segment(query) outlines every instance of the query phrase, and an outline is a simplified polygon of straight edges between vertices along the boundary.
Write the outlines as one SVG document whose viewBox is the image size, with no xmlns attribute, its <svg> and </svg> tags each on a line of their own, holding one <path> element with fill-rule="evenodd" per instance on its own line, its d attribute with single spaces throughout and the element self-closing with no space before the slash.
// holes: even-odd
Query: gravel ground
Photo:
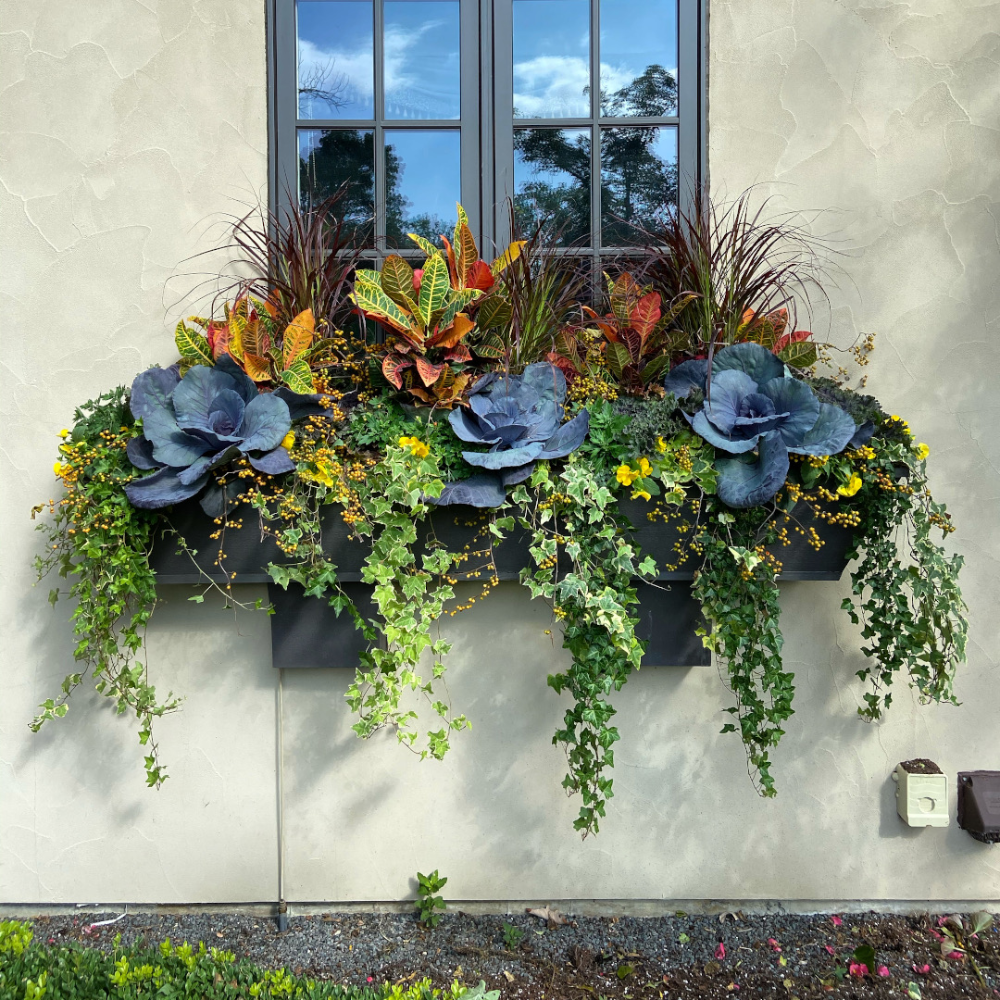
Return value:
<svg viewBox="0 0 1000 1000">
<path fill-rule="evenodd" d="M 271 968 L 282 966 L 319 978 L 356 983 L 394 981 L 430 976 L 438 986 L 457 978 L 471 984 L 483 979 L 503 997 L 559 1000 L 595 998 L 800 998 L 828 996 L 858 998 L 919 997 L 923 1000 L 1000 998 L 1000 929 L 992 927 L 968 943 L 968 954 L 943 957 L 941 917 L 867 914 L 824 915 L 724 914 L 720 917 L 679 913 L 666 918 L 555 916 L 559 923 L 528 914 L 475 916 L 459 912 L 447 912 L 436 929 L 425 929 L 412 914 L 335 913 L 289 918 L 287 931 L 279 933 L 275 919 L 236 913 L 132 914 L 110 926 L 89 929 L 89 923 L 104 916 L 36 918 L 36 940 L 57 942 L 76 941 L 107 947 L 118 932 L 125 942 L 204 941 Z M 848 972 L 854 950 L 867 944 L 876 952 L 875 968 L 863 979 Z"/>
</svg>

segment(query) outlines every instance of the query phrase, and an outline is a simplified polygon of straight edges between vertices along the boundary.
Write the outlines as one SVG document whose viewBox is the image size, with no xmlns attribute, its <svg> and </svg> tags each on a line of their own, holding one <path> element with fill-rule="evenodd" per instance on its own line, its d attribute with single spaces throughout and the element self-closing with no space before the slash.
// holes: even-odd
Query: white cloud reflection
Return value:
<svg viewBox="0 0 1000 1000">
<path fill-rule="evenodd" d="M 453 24 L 439 19 L 414 26 L 386 25 L 384 39 L 386 116 L 390 118 L 457 118 L 459 114 L 459 55 L 456 44 L 452 50 L 428 55 L 427 39 L 446 35 Z M 322 46 L 309 39 L 299 38 L 298 57 L 300 86 L 329 91 L 331 98 L 303 93 L 300 99 L 303 117 L 372 118 L 374 114 L 374 76 L 372 51 L 367 47 Z"/>
</svg>

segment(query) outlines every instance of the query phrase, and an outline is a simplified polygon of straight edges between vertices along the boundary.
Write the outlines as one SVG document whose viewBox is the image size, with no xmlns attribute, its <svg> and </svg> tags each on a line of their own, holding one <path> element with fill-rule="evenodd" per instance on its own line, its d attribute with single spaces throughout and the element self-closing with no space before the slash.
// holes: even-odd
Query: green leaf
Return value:
<svg viewBox="0 0 1000 1000">
<path fill-rule="evenodd" d="M 305 394 L 315 393 L 315 387 L 312 372 L 308 362 L 305 358 L 300 356 L 293 361 L 289 368 L 282 372 L 280 378 L 293 392 Z"/>
<path fill-rule="evenodd" d="M 447 262 L 443 254 L 437 252 L 427 260 L 424 268 L 418 300 L 418 313 L 425 328 L 430 327 L 433 315 L 443 309 L 451 287 Z"/>
<path fill-rule="evenodd" d="M 368 317 L 385 321 L 402 332 L 410 332 L 412 325 L 411 317 L 394 302 L 382 289 L 379 285 L 358 279 L 355 283 L 354 290 L 348 297 Z"/>
<path fill-rule="evenodd" d="M 416 312 L 416 306 L 413 300 L 415 292 L 413 282 L 413 269 L 406 260 L 398 255 L 391 255 L 385 259 L 380 275 L 381 279 L 381 288 L 396 303 L 410 312 Z"/>
<path fill-rule="evenodd" d="M 415 233 L 408 233 L 407 236 L 412 241 L 423 251 L 428 258 L 430 258 L 441 253 L 440 249 L 436 247 L 431 241 Z"/>
<path fill-rule="evenodd" d="M 608 367 L 616 379 L 620 379 L 624 371 L 631 363 L 631 356 L 623 344 L 611 342 L 606 345 L 606 358 Z"/>
<path fill-rule="evenodd" d="M 789 366 L 797 368 L 807 368 L 817 364 L 817 348 L 812 342 L 802 341 L 789 344 L 776 355 Z"/>
<path fill-rule="evenodd" d="M 190 365 L 200 364 L 214 367 L 215 362 L 206 337 L 188 327 L 182 319 L 175 328 L 175 343 L 183 361 Z"/>
</svg>

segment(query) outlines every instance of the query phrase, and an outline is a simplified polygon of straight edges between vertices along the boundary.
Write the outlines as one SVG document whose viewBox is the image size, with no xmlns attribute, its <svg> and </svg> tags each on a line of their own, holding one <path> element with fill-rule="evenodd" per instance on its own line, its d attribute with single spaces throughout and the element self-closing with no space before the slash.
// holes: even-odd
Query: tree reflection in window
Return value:
<svg viewBox="0 0 1000 1000">
<path fill-rule="evenodd" d="M 590 212 L 591 144 L 589 129 L 538 127 L 515 129 L 515 218 L 519 229 L 527 232 L 544 219 L 558 244 L 592 245 Z M 667 206 L 676 204 L 678 183 L 676 129 L 672 126 L 618 124 L 601 127 L 600 170 L 601 246 L 621 246 L 636 242 L 636 227 L 648 227 Z M 655 63 L 624 87 L 601 97 L 602 116 L 618 118 L 655 117 L 676 106 L 676 81 L 672 73 Z"/>
<path fill-rule="evenodd" d="M 323 130 L 319 129 L 303 129 L 299 131 L 300 206 L 307 211 L 327 198 L 346 184 L 344 197 L 338 206 L 344 221 L 355 228 L 355 237 L 362 245 L 371 246 L 374 241 L 374 134 L 372 130 L 350 129 Z M 398 164 L 387 156 L 387 169 L 398 170 Z"/>
</svg>

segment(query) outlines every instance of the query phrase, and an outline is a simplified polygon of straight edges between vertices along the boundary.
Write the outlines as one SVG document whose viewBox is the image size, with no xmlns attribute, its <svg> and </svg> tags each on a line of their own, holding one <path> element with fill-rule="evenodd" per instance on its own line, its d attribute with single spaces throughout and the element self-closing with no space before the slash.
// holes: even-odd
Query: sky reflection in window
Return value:
<svg viewBox="0 0 1000 1000">
<path fill-rule="evenodd" d="M 387 0 L 384 6 L 385 98 L 385 118 L 390 119 L 456 119 L 460 117 L 460 29 L 458 0 L 414 0 L 410 2 Z"/>
<path fill-rule="evenodd" d="M 371 0 L 318 0 L 318 2 L 300 2 L 296 5 L 297 25 L 298 103 L 300 119 L 372 119 L 374 115 L 374 51 L 373 6 Z"/>
<path fill-rule="evenodd" d="M 582 117 L 590 115 L 590 23 L 589 0 L 513 0 L 513 85 L 515 117 L 540 118 Z"/>
</svg>

